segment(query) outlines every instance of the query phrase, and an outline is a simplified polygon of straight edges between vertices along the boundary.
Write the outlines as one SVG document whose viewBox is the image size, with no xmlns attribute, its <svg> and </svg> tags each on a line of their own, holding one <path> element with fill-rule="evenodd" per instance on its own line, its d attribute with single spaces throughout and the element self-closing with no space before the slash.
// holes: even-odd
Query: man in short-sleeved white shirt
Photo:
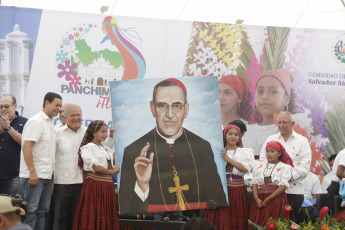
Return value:
<svg viewBox="0 0 345 230">
<path fill-rule="evenodd" d="M 317 175 L 309 171 L 306 178 L 302 180 L 304 187 L 304 198 L 309 199 L 309 198 L 313 198 L 316 202 L 316 196 L 317 194 L 321 194 L 322 192 L 320 181 Z"/>
<path fill-rule="evenodd" d="M 331 173 L 330 171 L 331 177 L 331 183 L 328 189 L 328 206 L 332 211 L 334 214 L 334 197 L 339 194 L 339 190 L 340 184 L 339 184 L 342 178 L 345 178 L 345 149 L 338 153 L 334 161 L 333 167 Z"/>
<path fill-rule="evenodd" d="M 22 134 L 22 152 L 19 177 L 24 187 L 24 196 L 28 204 L 27 215 L 23 223 L 30 225 L 31 229 L 43 230 L 45 223 L 45 213 L 48 212 L 50 203 L 51 195 L 53 188 L 53 175 L 55 163 L 55 156 L 56 138 L 55 129 L 53 125 L 53 117 L 57 116 L 62 104 L 62 99 L 60 95 L 52 92 L 50 92 L 45 95 L 44 100 L 43 109 L 27 121 Z"/>
<path fill-rule="evenodd" d="M 302 181 L 307 175 L 310 169 L 311 163 L 311 149 L 309 143 L 307 139 L 301 135 L 294 132 L 293 127 L 295 123 L 292 114 L 286 111 L 283 111 L 279 113 L 277 120 L 278 122 L 278 133 L 268 137 L 263 145 L 260 155 L 260 161 L 266 160 L 266 150 L 265 152 L 266 143 L 270 141 L 278 141 L 282 144 L 293 161 L 294 165 L 291 172 L 291 178 L 289 186 L 286 191 L 289 205 L 294 209 L 290 213 L 290 219 L 296 223 L 298 212 L 303 202 L 304 198 L 304 189 Z"/>
<path fill-rule="evenodd" d="M 307 207 L 309 214 L 313 221 L 318 215 L 318 211 L 316 206 L 317 202 L 317 194 L 321 194 L 322 192 L 320 181 L 318 176 L 313 173 L 309 171 L 307 174 L 307 177 L 302 180 L 302 181 L 304 188 L 304 199 L 307 203 L 306 199 L 314 199 L 315 203 L 314 204 Z M 299 221 L 297 222 L 301 222 L 306 219 L 305 207 L 304 209 L 302 206 L 302 208 L 299 215 Z"/>
<path fill-rule="evenodd" d="M 72 229 L 74 216 L 80 193 L 82 187 L 83 179 L 82 171 L 78 165 L 78 151 L 87 128 L 82 125 L 82 112 L 80 107 L 75 104 L 68 103 L 63 109 L 64 111 L 62 116 L 65 118 L 65 124 L 56 130 L 56 136 L 57 140 L 56 147 L 56 160 L 54 178 L 54 197 L 55 201 L 54 230 Z"/>
</svg>

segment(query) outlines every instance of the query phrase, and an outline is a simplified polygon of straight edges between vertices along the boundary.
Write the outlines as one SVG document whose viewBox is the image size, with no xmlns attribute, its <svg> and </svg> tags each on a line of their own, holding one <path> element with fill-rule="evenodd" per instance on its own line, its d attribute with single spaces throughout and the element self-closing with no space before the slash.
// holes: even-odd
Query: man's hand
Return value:
<svg viewBox="0 0 345 230">
<path fill-rule="evenodd" d="M 152 152 L 149 157 L 149 160 L 147 157 L 147 151 L 150 146 L 148 142 L 142 149 L 139 155 L 135 160 L 134 166 L 134 170 L 136 174 L 137 179 L 137 183 L 141 190 L 144 192 L 148 189 L 152 173 L 152 168 L 154 153 Z"/>
<path fill-rule="evenodd" d="M 29 177 L 29 184 L 33 186 L 37 186 L 39 179 L 36 173 L 37 172 L 30 172 Z"/>
<path fill-rule="evenodd" d="M 10 127 L 10 122 L 7 116 L 3 116 L 1 117 L 0 118 L 0 124 L 1 130 L 5 130 L 9 125 Z"/>
</svg>

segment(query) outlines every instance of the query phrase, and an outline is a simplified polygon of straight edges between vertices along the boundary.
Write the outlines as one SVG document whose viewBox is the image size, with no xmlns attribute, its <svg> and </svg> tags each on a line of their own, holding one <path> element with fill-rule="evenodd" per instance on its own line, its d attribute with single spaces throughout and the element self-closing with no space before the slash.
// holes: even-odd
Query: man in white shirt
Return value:
<svg viewBox="0 0 345 230">
<path fill-rule="evenodd" d="M 315 202 L 309 206 L 307 206 L 308 211 L 310 216 L 313 220 L 318 216 L 318 211 L 316 206 L 317 202 L 317 194 L 321 194 L 322 192 L 320 181 L 318 176 L 313 173 L 309 171 L 307 174 L 306 179 L 305 177 L 302 181 L 304 188 L 304 199 L 307 203 L 306 199 L 313 199 Z M 303 207 L 300 213 L 301 214 L 298 219 L 300 220 L 299 222 L 304 221 L 302 220 L 306 218 L 305 209 Z"/>
<path fill-rule="evenodd" d="M 56 137 L 57 141 L 56 146 L 56 153 L 55 158 L 56 160 L 54 178 L 55 213 L 54 220 L 54 230 L 72 229 L 74 216 L 83 182 L 82 170 L 78 166 L 78 150 L 87 128 L 82 125 L 82 113 L 81 109 L 78 105 L 69 103 L 64 109 L 64 115 L 66 124 L 56 130 Z"/>
<path fill-rule="evenodd" d="M 331 183 L 327 190 L 328 192 L 328 206 L 331 210 L 334 215 L 334 197 L 339 194 L 339 190 L 340 184 L 339 184 L 342 178 L 345 178 L 345 149 L 344 149 L 338 153 L 334 161 L 333 168 L 331 172 L 330 171 L 331 177 Z"/>
<path fill-rule="evenodd" d="M 288 200 L 288 204 L 292 207 L 292 211 L 290 213 L 290 219 L 296 223 L 298 212 L 303 202 L 304 198 L 304 190 L 303 186 L 302 181 L 307 175 L 309 171 L 311 163 L 311 149 L 309 143 L 307 139 L 301 135 L 294 132 L 293 127 L 295 123 L 292 114 L 286 111 L 283 111 L 279 113 L 277 120 L 278 124 L 278 133 L 268 137 L 263 145 L 260 156 L 260 161 L 266 160 L 266 154 L 265 147 L 267 142 L 272 141 L 278 141 L 282 144 L 293 161 L 294 165 L 291 172 L 291 178 L 289 186 L 286 191 Z"/>
<path fill-rule="evenodd" d="M 56 130 L 57 129 L 65 125 L 66 123 L 66 118 L 64 114 L 65 114 L 64 112 L 66 107 L 69 105 L 70 105 L 70 103 L 67 103 L 63 104 L 59 112 L 59 115 L 60 123 L 55 125 Z"/>
<path fill-rule="evenodd" d="M 331 172 L 333 168 L 334 161 L 337 155 L 338 154 L 334 154 L 329 157 L 328 161 L 330 168 L 331 171 L 328 174 L 324 176 L 321 187 L 322 188 L 322 192 L 323 194 L 327 194 L 328 193 L 327 190 L 331 183 L 332 172 L 331 174 Z"/>
<path fill-rule="evenodd" d="M 29 119 L 24 128 L 22 136 L 22 153 L 20 165 L 20 172 L 19 176 L 24 188 L 24 196 L 28 204 L 27 216 L 23 223 L 30 225 L 32 229 L 39 230 L 44 229 L 45 219 L 45 215 L 49 208 L 51 195 L 53 188 L 53 175 L 55 160 L 55 154 L 56 138 L 55 129 L 53 123 L 53 117 L 58 114 L 62 104 L 62 99 L 60 95 L 49 91 L 44 98 L 43 109 L 38 113 Z"/>
</svg>

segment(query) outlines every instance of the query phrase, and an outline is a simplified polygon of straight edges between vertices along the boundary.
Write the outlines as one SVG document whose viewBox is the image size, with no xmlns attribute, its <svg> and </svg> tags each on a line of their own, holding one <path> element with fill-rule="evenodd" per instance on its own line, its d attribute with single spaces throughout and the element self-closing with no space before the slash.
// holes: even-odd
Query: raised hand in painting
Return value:
<svg viewBox="0 0 345 230">
<path fill-rule="evenodd" d="M 152 173 L 152 167 L 154 154 L 155 153 L 151 152 L 148 159 L 147 156 L 147 151 L 150 145 L 148 141 L 147 144 L 142 148 L 140 153 L 138 157 L 135 159 L 134 168 L 137 179 L 137 183 L 141 190 L 145 193 L 148 188 Z"/>
</svg>

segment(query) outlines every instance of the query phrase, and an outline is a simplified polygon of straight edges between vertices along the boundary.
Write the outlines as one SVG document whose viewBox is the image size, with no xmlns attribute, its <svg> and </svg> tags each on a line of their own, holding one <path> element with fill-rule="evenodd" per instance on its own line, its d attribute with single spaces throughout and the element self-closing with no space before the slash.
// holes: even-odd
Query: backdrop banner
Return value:
<svg viewBox="0 0 345 230">
<path fill-rule="evenodd" d="M 83 111 L 83 123 L 87 126 L 93 119 L 103 119 L 110 128 L 112 124 L 109 82 L 122 80 L 195 76 L 217 76 L 219 81 L 220 103 L 219 113 L 213 115 L 221 117 L 223 125 L 233 120 L 240 119 L 247 124 L 248 130 L 243 138 L 244 147 L 253 148 L 256 155 L 260 154 L 262 144 L 266 137 L 277 132 L 276 116 L 279 111 L 286 110 L 294 113 L 296 123 L 293 129 L 309 139 L 312 150 L 312 162 L 311 171 L 321 177 L 330 170 L 323 153 L 327 155 L 337 153 L 345 147 L 344 124 L 341 119 L 345 114 L 345 35 L 345 31 L 253 26 L 233 24 L 160 20 L 41 10 L 10 7 L 0 7 L 0 94 L 10 93 L 18 98 L 18 103 L 24 116 L 30 117 L 39 111 L 42 107 L 44 95 L 49 91 L 61 94 L 64 102 L 78 103 Z M 123 126 L 116 127 L 116 133 L 128 128 Z M 126 98 L 136 97 L 136 91 Z M 205 78 L 194 77 L 200 81 L 206 81 Z M 121 113 L 122 108 L 118 107 L 115 112 Z M 57 117 L 54 122 L 59 122 Z"/>
</svg>

